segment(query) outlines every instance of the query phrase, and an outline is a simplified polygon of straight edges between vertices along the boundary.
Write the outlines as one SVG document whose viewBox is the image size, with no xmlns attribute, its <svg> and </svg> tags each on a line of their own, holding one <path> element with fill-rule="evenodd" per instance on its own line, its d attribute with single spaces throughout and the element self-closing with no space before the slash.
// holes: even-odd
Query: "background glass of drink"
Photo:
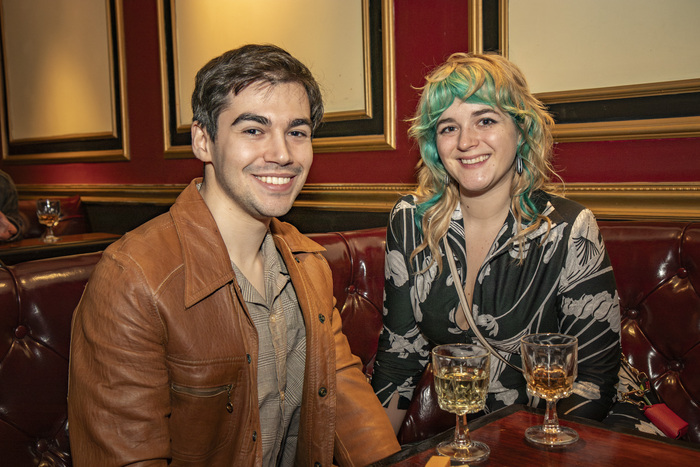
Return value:
<svg viewBox="0 0 700 467">
<path fill-rule="evenodd" d="M 43 238 L 44 243 L 54 243 L 58 241 L 60 237 L 56 237 L 53 232 L 53 227 L 58 224 L 61 212 L 59 200 L 42 199 L 37 201 L 36 205 L 37 207 L 37 214 L 39 222 L 47 227 L 47 231 Z"/>
<path fill-rule="evenodd" d="M 573 389 L 573 383 L 577 375 L 577 337 L 553 333 L 525 335 L 521 340 L 521 348 L 524 374 L 527 382 L 527 389 L 530 394 L 546 400 L 546 411 L 543 425 L 534 426 L 527 429 L 525 433 L 526 439 L 533 443 L 553 446 L 566 445 L 576 442 L 579 437 L 575 430 L 559 425 L 556 409 L 556 400 L 570 396 Z"/>
<path fill-rule="evenodd" d="M 432 359 L 435 385 L 439 406 L 444 410 L 456 414 L 456 428 L 453 440 L 443 442 L 437 446 L 437 450 L 440 454 L 451 457 L 452 466 L 485 460 L 490 455 L 490 450 L 487 445 L 481 442 L 471 440 L 467 424 L 467 413 L 474 413 L 484 409 L 489 381 L 489 351 L 482 346 L 467 344 L 448 344 L 434 347 L 432 351 Z"/>
</svg>

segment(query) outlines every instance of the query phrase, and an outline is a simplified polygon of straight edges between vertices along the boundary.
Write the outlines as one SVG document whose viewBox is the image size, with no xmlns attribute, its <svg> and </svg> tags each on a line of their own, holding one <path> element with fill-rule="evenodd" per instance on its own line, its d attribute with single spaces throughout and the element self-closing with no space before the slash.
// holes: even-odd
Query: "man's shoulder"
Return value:
<svg viewBox="0 0 700 467">
<path fill-rule="evenodd" d="M 165 274 L 182 264 L 182 253 L 175 225 L 169 213 L 163 213 L 124 235 L 105 250 L 103 257 L 121 263 L 124 268 L 130 267 L 140 269 L 145 272 L 159 270 Z"/>
</svg>

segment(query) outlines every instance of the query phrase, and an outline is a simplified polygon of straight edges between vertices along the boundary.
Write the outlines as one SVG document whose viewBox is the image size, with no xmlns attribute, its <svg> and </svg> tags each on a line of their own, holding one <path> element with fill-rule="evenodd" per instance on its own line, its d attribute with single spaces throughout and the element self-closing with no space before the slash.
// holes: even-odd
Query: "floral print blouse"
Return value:
<svg viewBox="0 0 700 467">
<path fill-rule="evenodd" d="M 556 332 L 576 336 L 578 340 L 578 372 L 573 395 L 558 402 L 558 412 L 600 420 L 605 417 L 615 396 L 620 356 L 620 318 L 619 301 L 612 269 L 597 224 L 591 211 L 570 200 L 539 191 L 533 197 L 540 211 L 552 221 L 548 236 L 546 222 L 521 243 L 512 242 L 516 232 L 514 215 L 510 212 L 479 270 L 473 294 L 472 314 L 481 333 L 504 358 L 517 367 L 521 367 L 519 338 L 529 333 Z M 384 320 L 372 382 L 375 392 L 385 407 L 398 390 L 400 409 L 407 409 L 416 385 L 429 360 L 431 348 L 438 344 L 479 341 L 471 330 L 464 331 L 456 323 L 459 300 L 442 246 L 443 266 L 440 275 L 435 262 L 427 271 L 420 273 L 432 260 L 428 248 L 409 261 L 411 253 L 423 240 L 415 225 L 416 198 L 410 195 L 400 199 L 392 210 L 387 231 L 385 270 Z M 524 376 L 492 356 L 489 390 L 486 407 L 487 412 L 512 404 L 540 405 L 540 400 L 527 394 Z M 452 216 L 447 238 L 461 276 L 458 280 L 462 285 L 466 274 L 465 236 L 461 210 L 459 204 Z M 524 261 L 519 263 L 519 250 L 523 249 Z"/>
</svg>

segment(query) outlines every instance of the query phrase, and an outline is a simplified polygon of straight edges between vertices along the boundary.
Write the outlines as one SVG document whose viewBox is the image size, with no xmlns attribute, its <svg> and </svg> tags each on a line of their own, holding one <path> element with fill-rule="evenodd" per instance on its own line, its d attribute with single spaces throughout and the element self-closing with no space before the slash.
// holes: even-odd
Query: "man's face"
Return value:
<svg viewBox="0 0 700 467">
<path fill-rule="evenodd" d="M 273 86 L 265 83 L 254 83 L 236 95 L 229 96 L 229 105 L 218 117 L 218 131 L 216 142 L 212 143 L 207 133 L 195 123 L 193 127 L 193 149 L 197 158 L 205 162 L 205 182 L 201 192 L 211 210 L 226 209 L 227 215 L 244 216 L 258 220 L 265 220 L 287 214 L 304 184 L 313 159 L 310 108 L 307 94 L 303 86 L 297 83 L 285 83 Z"/>
</svg>

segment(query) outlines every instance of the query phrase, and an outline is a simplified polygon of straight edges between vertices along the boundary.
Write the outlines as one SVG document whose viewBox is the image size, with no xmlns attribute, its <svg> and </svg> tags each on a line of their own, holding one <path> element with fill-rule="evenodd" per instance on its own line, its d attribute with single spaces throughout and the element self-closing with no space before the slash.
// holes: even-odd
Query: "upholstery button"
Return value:
<svg viewBox="0 0 700 467">
<path fill-rule="evenodd" d="M 27 335 L 28 331 L 27 327 L 23 325 L 20 325 L 15 328 L 14 333 L 16 338 L 21 339 L 25 337 Z"/>
<path fill-rule="evenodd" d="M 639 311 L 635 309 L 628 309 L 626 312 L 626 316 L 631 319 L 637 319 L 638 315 L 639 315 Z"/>
<path fill-rule="evenodd" d="M 349 285 L 347 288 L 347 292 L 351 294 L 355 293 L 356 287 L 353 285 Z"/>
<path fill-rule="evenodd" d="M 674 362 L 670 362 L 668 366 L 669 370 L 678 372 L 682 370 L 684 367 L 683 363 L 680 361 L 672 361 Z"/>
<path fill-rule="evenodd" d="M 48 443 L 45 439 L 41 439 L 36 442 L 36 450 L 40 453 L 44 453 L 49 450 L 47 449 L 49 448 Z"/>
<path fill-rule="evenodd" d="M 676 273 L 678 277 L 682 279 L 687 278 L 688 274 L 687 270 L 684 268 L 682 267 L 678 269 L 677 273 Z"/>
<path fill-rule="evenodd" d="M 323 314 L 319 314 L 318 317 L 320 322 L 323 323 L 325 322 L 325 316 Z"/>
<path fill-rule="evenodd" d="M 324 397 L 327 395 L 327 389 L 325 387 L 321 387 L 318 392 L 319 396 Z"/>
</svg>

